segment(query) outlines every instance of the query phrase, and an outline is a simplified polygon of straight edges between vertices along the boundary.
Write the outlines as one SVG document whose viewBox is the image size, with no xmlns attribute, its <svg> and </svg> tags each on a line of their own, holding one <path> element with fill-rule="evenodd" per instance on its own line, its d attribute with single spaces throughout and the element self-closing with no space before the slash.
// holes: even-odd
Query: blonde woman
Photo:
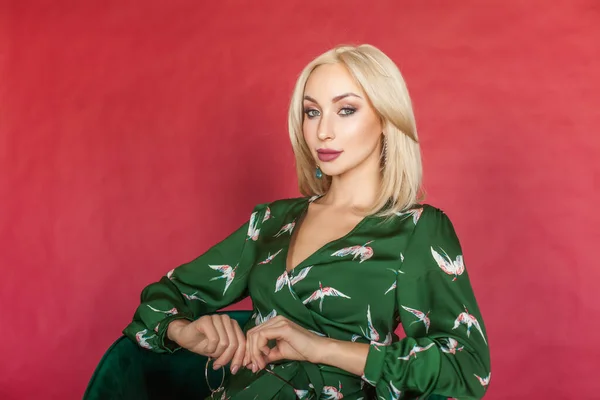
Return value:
<svg viewBox="0 0 600 400">
<path fill-rule="evenodd" d="M 168 353 L 182 347 L 212 359 L 215 370 L 228 365 L 232 374 L 211 397 L 237 399 L 356 399 L 373 397 L 385 399 L 423 399 L 430 395 L 475 399 L 483 397 L 491 376 L 489 352 L 485 328 L 464 265 L 461 247 L 449 218 L 439 209 L 420 203 L 421 169 L 420 151 L 411 103 L 402 75 L 390 59 L 373 45 L 339 46 L 317 57 L 303 70 L 294 89 L 289 110 L 289 132 L 296 160 L 300 192 L 305 196 L 258 205 L 244 225 L 196 259 L 169 272 L 165 277 L 145 288 L 133 321 L 123 332 L 149 350 Z M 215 311 L 250 295 L 255 315 L 244 327 Z M 400 339 L 394 332 L 400 322 L 407 336 Z"/>
</svg>

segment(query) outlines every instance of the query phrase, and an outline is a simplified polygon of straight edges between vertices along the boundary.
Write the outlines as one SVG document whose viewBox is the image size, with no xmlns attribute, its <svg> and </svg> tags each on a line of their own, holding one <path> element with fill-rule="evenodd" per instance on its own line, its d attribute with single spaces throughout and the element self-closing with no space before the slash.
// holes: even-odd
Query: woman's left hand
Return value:
<svg viewBox="0 0 600 400">
<path fill-rule="evenodd" d="M 253 372 L 263 369 L 269 363 L 284 359 L 289 360 L 308 361 L 314 363 L 319 363 L 319 355 L 323 354 L 323 347 L 328 339 L 311 332 L 282 316 L 277 316 L 249 330 L 246 334 L 246 351 L 243 365 L 252 368 Z M 267 347 L 270 340 L 276 340 L 276 346 L 272 348 Z"/>
</svg>

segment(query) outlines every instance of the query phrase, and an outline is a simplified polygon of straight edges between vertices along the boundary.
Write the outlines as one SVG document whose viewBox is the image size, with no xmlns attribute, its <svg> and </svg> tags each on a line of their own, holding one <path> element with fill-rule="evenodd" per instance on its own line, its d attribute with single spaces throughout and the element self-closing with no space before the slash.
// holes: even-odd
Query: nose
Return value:
<svg viewBox="0 0 600 400">
<path fill-rule="evenodd" d="M 326 117 L 323 115 L 319 122 L 317 133 L 317 137 L 321 140 L 323 141 L 332 139 L 336 138 L 335 137 L 330 119 Z"/>
</svg>

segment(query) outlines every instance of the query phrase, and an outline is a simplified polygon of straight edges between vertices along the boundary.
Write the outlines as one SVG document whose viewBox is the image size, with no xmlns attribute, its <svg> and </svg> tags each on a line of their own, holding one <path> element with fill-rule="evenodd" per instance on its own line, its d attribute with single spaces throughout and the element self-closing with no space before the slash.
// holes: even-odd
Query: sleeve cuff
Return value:
<svg viewBox="0 0 600 400">
<path fill-rule="evenodd" d="M 373 386 L 376 386 L 377 383 L 381 378 L 383 367 L 387 349 L 387 346 L 371 344 L 368 353 L 364 370 L 364 373 L 362 377 L 363 380 Z"/>
<path fill-rule="evenodd" d="M 189 315 L 185 314 L 177 314 L 168 317 L 161 321 L 154 329 L 157 334 L 158 338 L 158 342 L 163 349 L 170 353 L 172 353 L 182 348 L 177 343 L 169 339 L 167 335 L 167 330 L 170 323 L 175 320 L 180 319 L 186 319 L 192 322 L 193 320 Z"/>
</svg>

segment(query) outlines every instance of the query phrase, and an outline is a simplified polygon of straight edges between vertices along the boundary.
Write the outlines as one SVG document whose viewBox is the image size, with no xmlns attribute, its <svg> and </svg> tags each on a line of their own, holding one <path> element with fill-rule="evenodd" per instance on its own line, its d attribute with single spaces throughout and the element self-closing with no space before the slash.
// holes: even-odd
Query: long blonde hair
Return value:
<svg viewBox="0 0 600 400">
<path fill-rule="evenodd" d="M 389 216 L 406 209 L 422 200 L 422 164 L 415 120 L 410 97 L 404 80 L 398 68 L 393 61 L 380 50 L 371 45 L 364 44 L 357 46 L 338 46 L 318 56 L 305 67 L 297 80 L 292 95 L 288 115 L 288 128 L 296 162 L 299 190 L 305 196 L 321 195 L 327 192 L 331 183 L 331 177 L 323 176 L 320 180 L 315 177 L 316 165 L 303 135 L 303 101 L 305 85 L 313 70 L 323 64 L 342 64 L 364 91 L 375 111 L 380 117 L 387 145 L 381 147 L 388 151 L 383 157 L 386 161 L 382 169 L 382 183 L 374 205 L 365 213 L 369 215 Z"/>
</svg>

